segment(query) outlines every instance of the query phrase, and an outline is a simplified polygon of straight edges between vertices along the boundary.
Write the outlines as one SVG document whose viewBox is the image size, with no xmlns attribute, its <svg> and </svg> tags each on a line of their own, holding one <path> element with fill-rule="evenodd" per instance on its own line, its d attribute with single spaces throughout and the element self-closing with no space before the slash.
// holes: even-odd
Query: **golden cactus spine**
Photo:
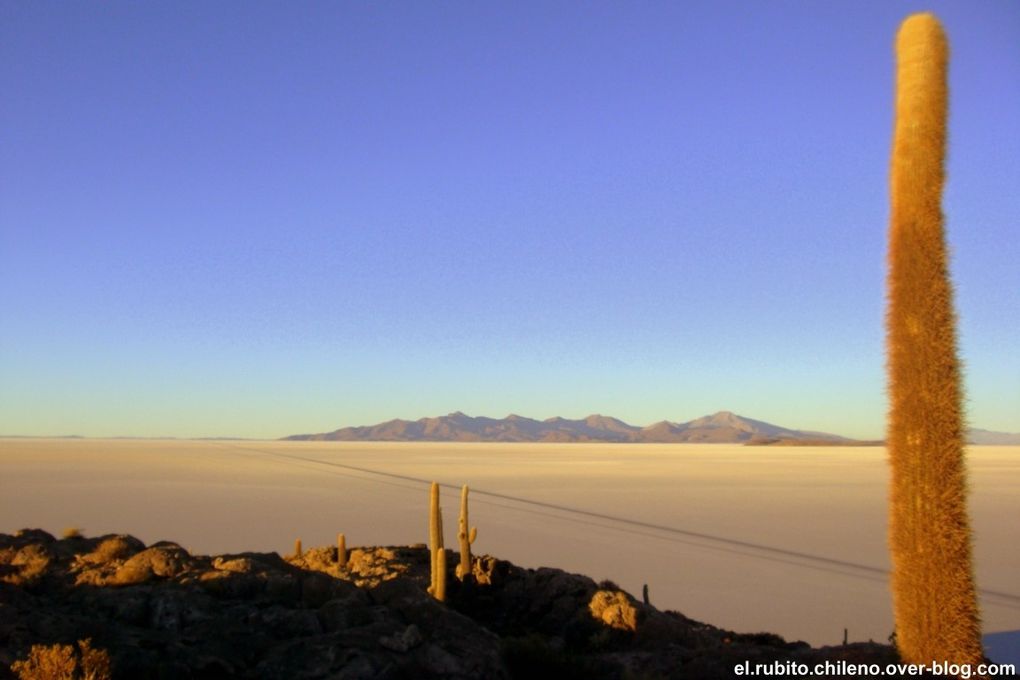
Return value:
<svg viewBox="0 0 1020 680">
<path fill-rule="evenodd" d="M 430 546 L 431 568 L 431 584 L 428 590 L 437 600 L 445 601 L 446 572 L 446 558 L 443 537 L 442 517 L 440 503 L 440 489 L 437 483 L 433 481 L 430 491 Z"/>
<path fill-rule="evenodd" d="M 460 545 L 460 562 L 456 571 L 457 577 L 462 581 L 472 573 L 472 560 L 470 548 L 477 536 L 477 527 L 469 527 L 468 501 L 469 487 L 464 485 L 461 492 L 461 501 L 458 528 L 458 537 Z"/>
<path fill-rule="evenodd" d="M 947 42 L 939 22 L 930 13 L 908 16 L 897 34 L 896 115 L 891 168 L 891 217 L 888 254 L 887 363 L 890 404 L 887 433 L 891 475 L 889 538 L 893 568 L 891 581 L 898 649 L 904 661 L 915 663 L 946 662 L 976 664 L 982 660 L 979 617 L 971 563 L 971 539 L 966 508 L 964 438 L 959 367 L 956 354 L 955 324 L 941 211 L 946 131 L 947 81 Z"/>
</svg>

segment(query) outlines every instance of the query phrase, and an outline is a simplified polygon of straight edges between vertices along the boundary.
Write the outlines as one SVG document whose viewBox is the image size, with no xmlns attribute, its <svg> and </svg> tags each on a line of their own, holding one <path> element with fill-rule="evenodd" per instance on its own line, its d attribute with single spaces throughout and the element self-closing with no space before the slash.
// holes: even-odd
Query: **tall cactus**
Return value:
<svg viewBox="0 0 1020 680">
<path fill-rule="evenodd" d="M 468 504 L 469 486 L 463 485 L 461 493 L 461 502 L 458 529 L 458 537 L 460 545 L 460 562 L 456 571 L 457 577 L 462 581 L 472 573 L 472 561 L 470 547 L 474 542 L 477 536 L 477 529 L 469 526 Z"/>
<path fill-rule="evenodd" d="M 440 503 L 440 488 L 436 482 L 432 482 L 430 493 L 430 546 L 431 568 L 431 584 L 428 590 L 437 600 L 445 601 L 446 572 L 446 558 L 443 537 L 442 517 Z"/>
<path fill-rule="evenodd" d="M 890 403 L 887 431 L 891 476 L 889 540 L 892 558 L 892 587 L 898 648 L 904 661 L 916 663 L 945 662 L 974 664 L 981 662 L 980 623 L 971 563 L 971 542 L 965 495 L 964 432 L 952 296 L 942 222 L 941 195 L 944 179 L 947 42 L 938 20 L 930 14 L 915 14 L 904 20 L 897 37 L 896 114 L 891 170 L 891 218 L 888 255 L 887 362 Z"/>
</svg>

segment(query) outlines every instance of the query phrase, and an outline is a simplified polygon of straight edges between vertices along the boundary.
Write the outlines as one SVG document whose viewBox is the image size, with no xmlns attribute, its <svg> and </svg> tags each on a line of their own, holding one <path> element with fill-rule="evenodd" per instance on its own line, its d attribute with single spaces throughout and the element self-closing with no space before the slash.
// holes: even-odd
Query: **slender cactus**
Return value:
<svg viewBox="0 0 1020 680">
<path fill-rule="evenodd" d="M 431 594 L 435 593 L 436 586 L 437 564 L 437 552 L 436 548 L 437 544 L 438 526 L 436 519 L 439 511 L 439 490 L 436 482 L 432 482 L 430 489 L 429 535 L 430 565 L 430 585 L 427 591 Z"/>
<path fill-rule="evenodd" d="M 431 585 L 427 591 L 440 601 L 445 600 L 446 559 L 443 538 L 442 516 L 440 504 L 440 489 L 437 483 L 433 481 L 430 491 L 430 545 L 431 567 Z"/>
<path fill-rule="evenodd" d="M 477 530 L 474 526 L 469 529 L 468 501 L 469 487 L 465 484 L 462 488 L 458 535 L 460 546 L 460 562 L 456 570 L 457 577 L 462 581 L 472 573 L 472 560 L 470 548 L 477 536 Z"/>
<path fill-rule="evenodd" d="M 345 533 L 339 533 L 337 539 L 337 562 L 339 567 L 344 568 L 347 566 L 348 559 L 348 555 L 346 547 Z"/>
<path fill-rule="evenodd" d="M 971 537 L 966 507 L 964 440 L 959 367 L 956 354 L 955 321 L 941 213 L 941 195 L 944 179 L 947 42 L 938 20 L 930 14 L 915 14 L 904 20 L 897 37 L 896 116 L 891 169 L 891 216 L 888 259 L 887 362 L 890 404 L 887 431 L 891 476 L 889 539 L 893 566 L 891 582 L 895 614 L 897 645 L 904 661 L 921 664 L 934 661 L 967 664 L 981 663 L 980 623 L 971 562 Z"/>
<path fill-rule="evenodd" d="M 436 587 L 434 597 L 441 602 L 445 601 L 446 581 L 446 574 L 447 560 L 445 548 L 440 547 L 436 558 L 438 572 L 436 580 Z"/>
<path fill-rule="evenodd" d="M 296 538 L 294 552 L 295 557 L 300 558 L 303 556 L 302 543 L 300 538 Z"/>
</svg>

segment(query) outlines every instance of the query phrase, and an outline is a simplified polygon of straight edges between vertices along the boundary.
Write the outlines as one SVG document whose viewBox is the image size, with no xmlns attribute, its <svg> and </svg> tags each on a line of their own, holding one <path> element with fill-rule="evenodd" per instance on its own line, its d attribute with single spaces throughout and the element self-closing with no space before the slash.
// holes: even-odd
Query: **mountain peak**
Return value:
<svg viewBox="0 0 1020 680">
<path fill-rule="evenodd" d="M 713 414 L 704 416 L 689 422 L 687 426 L 696 427 L 745 427 L 752 422 L 739 416 L 731 411 L 719 411 Z"/>
</svg>

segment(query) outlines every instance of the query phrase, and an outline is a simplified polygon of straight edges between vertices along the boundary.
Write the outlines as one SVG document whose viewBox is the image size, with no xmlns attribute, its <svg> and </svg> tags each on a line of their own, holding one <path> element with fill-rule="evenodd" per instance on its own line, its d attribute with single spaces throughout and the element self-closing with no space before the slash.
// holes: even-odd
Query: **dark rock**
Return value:
<svg viewBox="0 0 1020 680">
<path fill-rule="evenodd" d="M 306 606 L 318 608 L 331 599 L 338 588 L 336 579 L 330 577 L 322 573 L 314 573 L 303 574 L 300 580 L 301 600 Z"/>
<path fill-rule="evenodd" d="M 175 544 L 165 544 L 155 545 L 132 556 L 121 565 L 114 575 L 111 583 L 115 585 L 128 585 L 147 582 L 156 578 L 164 579 L 178 577 L 194 567 L 194 561 L 186 551 Z"/>
<path fill-rule="evenodd" d="M 362 591 L 357 590 L 342 597 L 335 598 L 322 605 L 317 612 L 318 619 L 323 630 L 327 632 L 365 626 L 375 622 L 379 619 L 374 613 L 370 598 Z"/>
<path fill-rule="evenodd" d="M 43 530 L 39 529 L 23 529 L 16 532 L 13 537 L 6 537 L 21 541 L 21 544 L 50 544 L 57 540 L 54 536 Z"/>
<path fill-rule="evenodd" d="M 345 569 L 337 565 L 335 548 L 313 548 L 287 560 L 274 553 L 247 553 L 209 557 L 191 555 L 176 543 L 160 542 L 148 547 L 128 535 L 59 539 L 39 530 L 25 530 L 13 536 L 0 534 L 0 680 L 14 660 L 25 657 L 32 645 L 88 639 L 111 655 L 114 678 L 379 678 L 384 679 L 550 677 L 598 679 L 695 677 L 730 678 L 737 663 L 793 660 L 811 665 L 831 658 L 883 664 L 896 660 L 892 648 L 873 644 L 815 650 L 770 634 L 736 634 L 643 604 L 613 584 L 553 569 L 525 569 L 487 555 L 475 559 L 470 579 L 454 579 L 451 558 L 447 601 L 441 604 L 425 592 L 430 579 L 430 555 L 424 546 L 355 548 Z"/>
<path fill-rule="evenodd" d="M 385 648 L 400 653 L 405 653 L 422 643 L 423 639 L 421 632 L 416 624 L 410 624 L 400 635 L 384 636 L 379 639 L 379 644 Z"/>
</svg>

